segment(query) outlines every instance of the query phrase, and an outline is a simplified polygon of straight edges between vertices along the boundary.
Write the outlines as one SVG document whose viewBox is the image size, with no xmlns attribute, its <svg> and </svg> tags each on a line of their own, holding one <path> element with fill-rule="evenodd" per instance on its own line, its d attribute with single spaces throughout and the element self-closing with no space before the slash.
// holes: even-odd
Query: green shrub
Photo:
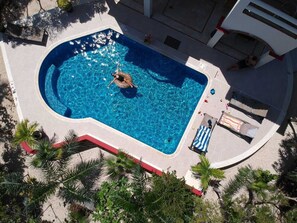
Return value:
<svg viewBox="0 0 297 223">
<path fill-rule="evenodd" d="M 71 12 L 73 8 L 72 5 L 71 1 L 67 0 L 57 0 L 58 7 L 62 9 L 63 10 L 68 11 L 66 12 Z"/>
</svg>

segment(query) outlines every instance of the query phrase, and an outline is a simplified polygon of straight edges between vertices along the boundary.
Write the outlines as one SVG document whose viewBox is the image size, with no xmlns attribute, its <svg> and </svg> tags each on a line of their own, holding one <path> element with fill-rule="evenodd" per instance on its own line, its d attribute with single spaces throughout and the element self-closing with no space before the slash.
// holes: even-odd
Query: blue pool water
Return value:
<svg viewBox="0 0 297 223">
<path fill-rule="evenodd" d="M 173 154 L 179 142 L 207 84 L 207 77 L 200 73 L 150 49 L 144 45 L 138 43 L 112 30 L 108 29 L 94 34 L 63 43 L 53 49 L 44 60 L 41 66 L 39 76 L 39 85 L 42 96 L 48 105 L 56 112 L 64 116 L 75 119 L 91 117 L 140 141 L 166 154 Z M 113 83 L 108 89 L 108 85 L 113 78 L 111 74 L 117 69 L 117 63 L 123 72 L 131 74 L 133 81 L 139 88 L 120 89 Z"/>
</svg>

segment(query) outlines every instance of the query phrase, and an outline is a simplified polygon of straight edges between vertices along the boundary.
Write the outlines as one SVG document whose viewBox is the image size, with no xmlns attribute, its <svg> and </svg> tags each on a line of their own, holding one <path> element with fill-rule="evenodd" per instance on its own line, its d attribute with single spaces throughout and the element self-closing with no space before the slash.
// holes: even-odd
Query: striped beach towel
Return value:
<svg viewBox="0 0 297 223">
<path fill-rule="evenodd" d="M 211 133 L 211 129 L 208 127 L 201 125 L 197 131 L 197 134 L 194 140 L 193 145 L 195 148 L 203 152 L 207 152 L 207 148 L 210 140 Z"/>
<path fill-rule="evenodd" d="M 219 124 L 220 124 L 229 128 L 236 132 L 240 133 L 241 127 L 244 123 L 243 121 L 239 119 L 227 114 L 228 113 L 224 113 L 221 118 L 220 117 Z"/>
</svg>

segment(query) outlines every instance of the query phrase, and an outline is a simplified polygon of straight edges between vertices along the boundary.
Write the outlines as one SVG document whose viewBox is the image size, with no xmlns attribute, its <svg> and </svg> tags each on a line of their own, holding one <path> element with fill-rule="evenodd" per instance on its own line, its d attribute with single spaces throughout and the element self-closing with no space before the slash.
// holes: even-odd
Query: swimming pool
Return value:
<svg viewBox="0 0 297 223">
<path fill-rule="evenodd" d="M 206 76 L 157 52 L 111 29 L 103 31 L 62 43 L 53 49 L 46 57 L 42 63 L 39 73 L 39 87 L 42 97 L 51 109 L 63 116 L 74 119 L 78 119 L 90 117 L 140 141 L 166 154 L 174 153 L 192 115 L 208 82 Z M 114 84 L 107 86 L 113 78 L 111 74 L 119 67 L 122 71 L 131 75 L 137 88 L 121 89 Z"/>
</svg>

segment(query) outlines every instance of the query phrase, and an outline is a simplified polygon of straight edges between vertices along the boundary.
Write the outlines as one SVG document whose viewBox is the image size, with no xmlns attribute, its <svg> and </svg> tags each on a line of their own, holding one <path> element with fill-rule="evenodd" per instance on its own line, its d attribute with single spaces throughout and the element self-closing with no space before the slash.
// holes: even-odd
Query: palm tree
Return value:
<svg viewBox="0 0 297 223">
<path fill-rule="evenodd" d="M 26 178 L 28 180 L 27 176 L 25 176 L 20 172 L 13 172 L 7 173 L 1 170 L 0 175 L 1 175 L 0 180 L 0 191 L 1 195 L 0 206 L 0 216 L 1 222 L 13 222 L 17 223 L 26 222 L 30 222 L 29 219 L 33 218 L 37 220 L 38 219 L 40 220 L 39 216 L 42 210 L 40 203 L 33 206 L 28 207 L 27 202 L 30 190 L 26 190 L 28 187 L 23 186 L 21 190 L 16 190 L 15 184 L 19 185 L 23 183 Z M 16 183 L 10 186 L 6 185 L 7 180 L 8 181 Z M 7 193 L 7 188 L 11 189 L 11 193 Z"/>
<path fill-rule="evenodd" d="M 136 165 L 133 161 L 133 160 L 128 157 L 124 152 L 120 151 L 116 157 L 111 157 L 107 159 L 106 158 L 107 173 L 111 179 L 119 179 L 123 177 L 132 172 Z"/>
<path fill-rule="evenodd" d="M 44 176 L 39 180 L 29 177 L 25 180 L 19 180 L 19 178 L 11 177 L 14 175 L 7 175 L 4 180 L 0 183 L 0 188 L 3 188 L 8 194 L 19 193 L 23 194 L 27 199 L 28 207 L 33 207 L 43 203 L 52 195 L 56 194 L 63 199 L 66 203 L 79 202 L 88 202 L 92 201 L 95 193 L 95 183 L 101 174 L 103 163 L 103 157 L 102 153 L 100 159 L 92 160 L 86 162 L 82 161 L 73 167 L 69 168 L 69 163 L 71 159 L 71 155 L 78 151 L 79 145 L 74 131 L 69 131 L 69 134 L 65 137 L 65 141 L 61 144 L 59 148 L 54 148 L 53 141 L 41 141 L 36 147 L 38 151 L 33 158 L 32 162 L 33 166 L 41 169 Z"/>
<path fill-rule="evenodd" d="M 224 173 L 222 170 L 214 168 L 211 168 L 211 165 L 208 159 L 203 155 L 199 155 L 200 161 L 197 165 L 191 167 L 191 168 L 193 172 L 198 174 L 201 181 L 201 186 L 202 184 L 203 191 L 206 191 L 211 181 L 216 180 L 220 180 L 224 178 L 225 178 Z"/>
<path fill-rule="evenodd" d="M 257 197 L 262 199 L 265 200 L 271 193 L 272 192 L 276 190 L 275 184 L 273 183 L 277 178 L 277 176 L 273 174 L 272 174 L 267 170 L 257 169 L 252 171 L 253 181 L 250 182 L 250 185 L 246 185 L 248 190 L 250 193 L 254 193 L 258 196 Z"/>
<path fill-rule="evenodd" d="M 62 148 L 54 148 L 51 142 L 49 141 L 44 141 L 46 140 L 42 141 L 38 144 L 36 145 L 35 149 L 37 152 L 34 156 L 31 163 L 32 163 L 33 166 L 37 168 L 41 168 L 48 164 L 50 162 L 60 159 L 62 152 Z"/>
<path fill-rule="evenodd" d="M 24 120 L 17 124 L 16 131 L 13 139 L 13 143 L 16 145 L 20 145 L 24 141 L 28 143 L 29 146 L 35 146 L 37 142 L 36 138 L 34 137 L 34 133 L 37 131 L 38 125 L 36 122 L 31 123 L 30 124 L 28 119 L 24 119 Z"/>
<path fill-rule="evenodd" d="M 272 174 L 268 171 L 260 169 L 253 170 L 250 166 L 247 166 L 239 169 L 237 174 L 234 179 L 230 180 L 225 188 L 224 187 L 222 198 L 222 209 L 224 217 L 227 222 L 238 222 L 243 220 L 255 222 L 273 222 L 275 219 L 275 213 L 280 212 L 280 205 L 286 203 L 286 200 L 283 194 L 279 193 L 276 189 L 274 180 L 276 179 L 276 175 Z M 242 189 L 246 190 L 246 193 L 239 193 L 242 195 L 238 197 L 239 191 L 244 192 Z M 242 212 L 242 207 L 244 207 L 244 212 Z M 262 219 L 266 219 L 265 221 Z"/>
<path fill-rule="evenodd" d="M 44 181 L 29 177 L 24 180 L 14 177 L 15 174 L 9 174 L 4 177 L 2 182 L 0 182 L 0 187 L 8 194 L 22 194 L 26 199 L 28 207 L 34 207 L 40 205 L 49 199 L 52 195 L 57 194 L 67 203 L 78 202 L 89 202 L 93 201 L 95 190 L 94 185 L 96 180 L 100 177 L 102 169 L 103 163 L 101 159 L 96 159 L 85 162 L 81 162 L 72 168 L 60 169 L 48 169 L 42 173 L 45 173 Z M 55 176 L 50 178 L 49 176 Z"/>
<path fill-rule="evenodd" d="M 247 191 L 249 195 L 249 202 L 253 202 L 256 197 L 259 199 L 266 199 L 268 195 L 270 195 L 275 189 L 275 185 L 271 183 L 272 181 L 276 180 L 276 175 L 272 174 L 268 171 L 265 171 L 261 169 L 252 170 L 251 166 L 247 166 L 239 169 L 237 174 L 234 179 L 229 181 L 228 185 L 225 187 L 224 192 L 224 197 L 232 197 L 237 194 L 237 193 L 241 188 L 245 188 Z"/>
<path fill-rule="evenodd" d="M 55 140 L 54 138 L 49 141 L 50 140 L 41 140 L 37 145 L 36 143 L 35 149 L 37 152 L 34 156 L 32 162 L 33 167 L 42 168 L 46 165 L 55 165 L 53 164 L 59 165 L 59 168 L 64 168 L 68 161 L 71 155 L 72 155 L 78 151 L 79 145 L 77 140 L 77 136 L 73 130 L 70 130 L 64 139 L 64 141 L 57 149 L 53 144 Z M 53 162 L 53 161 L 57 161 L 58 162 Z"/>
</svg>

